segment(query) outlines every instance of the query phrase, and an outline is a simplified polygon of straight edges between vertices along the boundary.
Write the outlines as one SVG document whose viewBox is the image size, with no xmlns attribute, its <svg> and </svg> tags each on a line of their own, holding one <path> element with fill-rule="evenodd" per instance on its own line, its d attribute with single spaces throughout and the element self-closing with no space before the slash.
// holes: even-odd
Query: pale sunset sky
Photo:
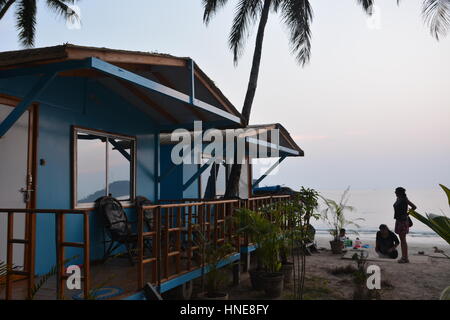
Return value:
<svg viewBox="0 0 450 320">
<path fill-rule="evenodd" d="M 286 31 L 278 16 L 270 14 L 265 37 L 259 83 L 251 117 L 252 124 L 278 122 L 284 125 L 305 152 L 305 158 L 292 158 L 283 162 L 278 173 L 265 180 L 264 184 L 282 184 L 297 188 L 302 185 L 322 189 L 343 189 L 350 185 L 354 189 L 391 188 L 401 185 L 407 188 L 438 188 L 437 183 L 450 185 L 450 36 L 438 42 L 430 35 L 421 18 L 421 0 L 406 0 L 398 7 L 395 0 L 377 0 L 377 21 L 370 21 L 354 0 L 313 0 L 314 15 L 311 63 L 301 68 L 290 53 Z M 81 10 L 82 25 L 80 30 L 69 30 L 62 18 L 58 18 L 44 7 L 44 1 L 39 1 L 36 47 L 51 46 L 68 42 L 73 44 L 129 50 L 152 51 L 192 57 L 213 80 L 236 107 L 241 111 L 249 74 L 256 28 L 248 40 L 245 53 L 236 67 L 227 42 L 236 1 L 230 1 L 229 5 L 216 16 L 207 28 L 202 22 L 201 0 L 133 0 L 129 1 L 109 0 L 84 0 L 77 3 Z M 20 49 L 12 10 L 0 23 L 0 51 Z"/>
</svg>

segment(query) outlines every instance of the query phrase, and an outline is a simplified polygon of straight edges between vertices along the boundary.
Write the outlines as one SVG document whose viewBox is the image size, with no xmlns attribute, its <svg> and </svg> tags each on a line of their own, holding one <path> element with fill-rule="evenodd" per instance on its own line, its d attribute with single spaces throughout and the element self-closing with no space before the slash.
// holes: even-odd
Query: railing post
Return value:
<svg viewBox="0 0 450 320">
<path fill-rule="evenodd" d="M 56 248 L 56 254 L 57 276 L 57 299 L 62 299 L 64 294 L 63 278 L 64 264 L 64 249 L 61 243 L 64 241 L 63 218 L 63 214 L 61 213 L 55 212 L 55 226 Z"/>
<path fill-rule="evenodd" d="M 138 290 L 142 290 L 144 286 L 143 254 L 143 240 L 144 242 L 143 235 L 143 210 L 142 206 L 139 206 L 138 211 L 137 231 L 138 235 L 137 239 L 138 259 Z"/>
<path fill-rule="evenodd" d="M 12 241 L 14 237 L 13 232 L 14 228 L 14 213 L 12 212 L 8 212 L 7 233 L 7 255 L 6 284 L 6 288 L 5 299 L 9 301 L 12 297 L 12 284 L 11 273 L 13 269 L 12 264 L 13 266 L 13 243 Z"/>
<path fill-rule="evenodd" d="M 34 287 L 35 267 L 35 233 L 36 217 L 34 212 L 29 213 L 29 224 L 28 233 L 27 238 L 28 236 L 27 250 L 29 275 L 28 276 L 28 283 L 27 287 L 28 293 L 28 298 L 31 299 L 32 289 Z"/>
<path fill-rule="evenodd" d="M 83 214 L 84 238 L 84 294 L 85 300 L 88 295 L 89 295 L 90 287 L 90 233 L 89 214 L 86 210 Z"/>
<path fill-rule="evenodd" d="M 161 291 L 161 254 L 162 256 L 161 247 L 161 236 L 162 238 L 161 229 L 161 208 L 157 206 L 156 210 L 157 222 L 156 227 L 157 237 L 156 235 L 157 249 L 157 274 L 158 278 L 157 281 L 159 294 Z"/>
</svg>

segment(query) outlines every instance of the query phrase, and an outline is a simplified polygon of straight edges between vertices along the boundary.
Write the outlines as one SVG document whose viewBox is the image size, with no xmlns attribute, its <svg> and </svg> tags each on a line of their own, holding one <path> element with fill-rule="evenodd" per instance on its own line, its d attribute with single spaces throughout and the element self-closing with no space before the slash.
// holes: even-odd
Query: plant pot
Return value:
<svg viewBox="0 0 450 320">
<path fill-rule="evenodd" d="M 287 262 L 282 265 L 280 272 L 282 272 L 284 277 L 284 284 L 286 284 L 291 283 L 292 279 L 292 275 L 294 267 L 294 264 L 290 262 Z"/>
<path fill-rule="evenodd" d="M 332 240 L 334 241 L 330 241 L 330 243 L 331 249 L 333 254 L 342 254 L 343 246 L 343 242 L 338 240 Z"/>
<path fill-rule="evenodd" d="M 229 296 L 228 293 L 222 292 L 216 292 L 209 294 L 208 292 L 204 292 L 204 293 L 198 295 L 198 298 L 201 300 L 229 300 Z"/>
<path fill-rule="evenodd" d="M 266 297 L 273 298 L 277 298 L 281 297 L 284 285 L 284 276 L 282 272 L 276 272 L 274 273 L 264 273 L 260 276 L 264 283 L 264 290 L 266 294 Z"/>
<path fill-rule="evenodd" d="M 250 279 L 253 291 L 254 290 L 264 290 L 263 279 L 262 281 L 261 275 L 265 272 L 255 269 L 257 270 L 249 270 Z"/>
</svg>

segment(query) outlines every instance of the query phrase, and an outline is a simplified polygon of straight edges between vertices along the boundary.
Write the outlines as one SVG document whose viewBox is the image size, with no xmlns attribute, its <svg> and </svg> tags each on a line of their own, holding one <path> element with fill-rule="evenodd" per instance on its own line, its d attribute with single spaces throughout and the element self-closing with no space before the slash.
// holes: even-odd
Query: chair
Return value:
<svg viewBox="0 0 450 320">
<path fill-rule="evenodd" d="M 105 196 L 96 200 L 95 205 L 97 212 L 104 218 L 105 226 L 110 238 L 110 244 L 105 253 L 102 261 L 105 262 L 111 255 L 114 251 L 122 245 L 126 247 L 128 258 L 132 266 L 134 265 L 133 258 L 133 250 L 135 250 L 137 245 L 137 233 L 132 232 L 131 223 L 128 219 L 120 202 L 111 196 Z"/>
</svg>

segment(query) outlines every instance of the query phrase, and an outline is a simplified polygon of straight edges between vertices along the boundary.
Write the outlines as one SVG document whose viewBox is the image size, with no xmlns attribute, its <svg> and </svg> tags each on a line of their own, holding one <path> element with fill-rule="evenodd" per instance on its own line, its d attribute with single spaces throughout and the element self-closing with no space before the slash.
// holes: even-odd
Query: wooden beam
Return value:
<svg viewBox="0 0 450 320">
<path fill-rule="evenodd" d="M 21 100 L 20 98 L 12 96 L 5 94 L 0 93 L 0 104 L 11 106 L 16 106 Z"/>
<path fill-rule="evenodd" d="M 175 85 L 162 74 L 160 72 L 152 71 L 150 69 L 150 71 L 157 80 L 162 84 L 175 90 L 176 90 Z M 194 108 L 190 105 L 186 103 L 183 104 L 197 117 L 201 120 L 204 121 L 206 121 L 206 119 L 201 112 Z"/>
<path fill-rule="evenodd" d="M 171 114 L 165 110 L 165 109 L 144 93 L 143 93 L 141 89 L 123 80 L 115 80 L 119 83 L 136 97 L 146 104 L 150 106 L 154 109 L 165 118 L 171 122 L 171 123 L 180 124 L 180 121 L 177 119 Z"/>
<path fill-rule="evenodd" d="M 195 76 L 208 90 L 213 96 L 213 97 L 219 101 L 219 102 L 229 113 L 233 114 L 233 111 L 225 101 L 216 91 L 215 89 L 211 87 L 211 86 L 206 79 L 204 79 L 202 75 L 196 70 L 195 71 Z"/>
<path fill-rule="evenodd" d="M 155 54 L 147 53 L 130 52 L 117 50 L 88 48 L 66 48 L 68 59 L 73 59 L 78 60 L 93 57 L 112 63 L 148 64 L 153 65 L 157 65 L 181 67 L 185 67 L 187 63 L 186 59 Z"/>
</svg>

